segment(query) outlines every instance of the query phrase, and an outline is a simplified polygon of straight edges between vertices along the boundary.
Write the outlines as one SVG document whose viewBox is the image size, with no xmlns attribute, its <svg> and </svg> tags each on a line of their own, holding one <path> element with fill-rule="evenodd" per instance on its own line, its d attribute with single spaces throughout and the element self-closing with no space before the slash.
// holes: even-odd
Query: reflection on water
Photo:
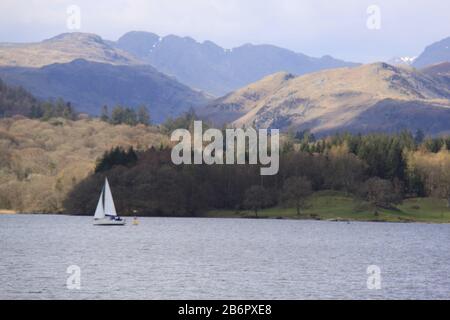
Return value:
<svg viewBox="0 0 450 320">
<path fill-rule="evenodd" d="M 0 215 L 0 299 L 47 299 L 51 298 L 68 299 L 310 299 L 378 299 L 383 298 L 450 299 L 450 225 L 367 223 L 340 223 L 311 221 L 141 218 L 139 226 L 111 227 L 94 227 L 90 217 L 79 217 L 40 215 Z M 371 264 L 382 268 L 381 290 L 367 290 L 367 268 Z M 72 265 L 81 267 L 81 290 L 70 290 L 66 288 L 67 268 Z"/>
</svg>

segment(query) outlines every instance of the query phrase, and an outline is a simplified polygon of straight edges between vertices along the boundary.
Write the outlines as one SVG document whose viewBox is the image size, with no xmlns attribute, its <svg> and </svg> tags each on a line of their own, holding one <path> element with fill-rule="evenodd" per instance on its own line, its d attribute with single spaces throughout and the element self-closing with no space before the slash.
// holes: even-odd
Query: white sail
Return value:
<svg viewBox="0 0 450 320">
<path fill-rule="evenodd" d="M 103 189 L 100 196 L 97 207 L 95 212 L 94 219 L 103 219 L 105 216 L 104 208 L 103 203 L 104 187 Z"/>
<path fill-rule="evenodd" d="M 105 186 L 104 193 L 105 191 L 104 198 L 104 211 L 105 215 L 112 216 L 117 216 L 117 215 L 112 195 L 107 178 L 105 178 Z"/>
</svg>

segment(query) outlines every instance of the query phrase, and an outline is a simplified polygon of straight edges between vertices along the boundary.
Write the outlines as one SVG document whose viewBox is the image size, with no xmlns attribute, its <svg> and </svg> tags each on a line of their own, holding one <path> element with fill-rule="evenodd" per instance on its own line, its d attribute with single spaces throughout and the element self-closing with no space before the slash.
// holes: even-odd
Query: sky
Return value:
<svg viewBox="0 0 450 320">
<path fill-rule="evenodd" d="M 356 62 L 386 61 L 395 56 L 415 56 L 420 54 L 427 45 L 450 36 L 450 1 L 444 0 L 256 0 L 76 0 L 0 0 L 0 42 L 31 42 L 40 41 L 61 33 L 75 31 L 95 33 L 109 40 L 116 40 L 126 32 L 134 30 L 150 31 L 162 36 L 172 34 L 191 37 L 199 41 L 210 40 L 225 48 L 233 48 L 246 43 L 261 44 L 272 44 L 317 57 L 325 55 Z M 67 24 L 68 19 L 73 18 L 66 10 L 73 4 L 80 9 L 80 29 L 68 29 Z"/>
</svg>

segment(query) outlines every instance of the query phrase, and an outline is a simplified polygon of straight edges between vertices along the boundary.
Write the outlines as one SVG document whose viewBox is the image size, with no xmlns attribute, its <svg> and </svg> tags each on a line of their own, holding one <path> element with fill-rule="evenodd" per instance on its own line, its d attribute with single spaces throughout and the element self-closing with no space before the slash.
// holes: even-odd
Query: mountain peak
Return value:
<svg viewBox="0 0 450 320">
<path fill-rule="evenodd" d="M 128 53 L 113 47 L 99 36 L 94 34 L 88 33 L 74 32 L 72 33 L 64 33 L 38 43 L 13 44 L 0 47 L 0 66 L 40 67 L 55 63 L 66 63 L 79 58 L 91 61 L 121 65 L 129 65 L 140 64 L 139 60 L 133 57 Z"/>
<path fill-rule="evenodd" d="M 397 71 L 397 68 L 392 65 L 385 62 L 376 62 L 374 63 L 373 63 L 361 66 L 361 68 L 369 68 L 377 70 L 384 70 Z"/>
<path fill-rule="evenodd" d="M 211 41 L 200 42 L 188 37 L 181 37 L 174 35 L 168 35 L 158 41 L 135 38 L 133 42 L 125 43 L 120 39 L 116 46 L 127 51 L 166 74 L 172 75 L 182 82 L 194 88 L 198 88 L 202 90 L 218 96 L 222 96 L 267 76 L 284 70 L 295 75 L 299 75 L 322 70 L 355 65 L 355 64 L 335 59 L 329 56 L 318 58 L 311 57 L 283 48 L 267 44 L 254 45 L 249 43 L 230 49 L 223 48 Z"/>
<path fill-rule="evenodd" d="M 414 63 L 417 58 L 416 56 L 410 57 L 412 56 L 402 56 L 400 57 L 395 57 L 391 59 L 388 61 L 386 62 L 388 63 L 395 66 L 410 66 Z"/>
<path fill-rule="evenodd" d="M 125 34 L 121 37 L 118 40 L 115 44 L 117 48 L 125 50 L 137 57 L 145 56 L 155 48 L 157 44 L 161 41 L 161 37 L 158 35 L 150 32 L 140 31 L 132 31 Z"/>
<path fill-rule="evenodd" d="M 159 35 L 156 34 L 151 32 L 143 31 L 129 31 L 120 37 L 118 40 L 119 41 L 129 38 L 138 38 L 142 40 L 144 40 L 159 39 Z"/>
<path fill-rule="evenodd" d="M 89 33 L 76 32 L 72 32 L 70 33 L 63 33 L 49 39 L 43 41 L 43 42 L 47 42 L 68 41 L 79 41 L 84 42 L 91 41 L 99 43 L 103 43 L 103 39 L 99 36 L 95 34 Z"/>
</svg>

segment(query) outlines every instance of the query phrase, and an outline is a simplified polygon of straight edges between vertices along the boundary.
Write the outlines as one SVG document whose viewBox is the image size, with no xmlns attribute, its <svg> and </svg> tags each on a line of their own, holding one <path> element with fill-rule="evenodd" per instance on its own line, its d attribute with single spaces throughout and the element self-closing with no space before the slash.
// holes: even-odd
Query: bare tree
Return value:
<svg viewBox="0 0 450 320">
<path fill-rule="evenodd" d="M 259 185 L 255 185 L 250 187 L 250 188 L 246 190 L 245 195 L 244 203 L 245 207 L 254 211 L 255 212 L 255 216 L 258 217 L 258 211 L 266 206 L 268 202 L 268 197 L 267 190 L 263 187 Z"/>
<path fill-rule="evenodd" d="M 306 203 L 306 199 L 311 195 L 312 191 L 312 187 L 311 183 L 307 178 L 303 177 L 289 177 L 285 182 L 283 188 L 282 198 L 286 204 L 295 206 L 297 215 L 301 215 L 301 209 L 305 207 Z"/>
<path fill-rule="evenodd" d="M 377 217 L 378 213 L 378 208 L 391 208 L 393 205 L 401 203 L 402 198 L 395 189 L 393 185 L 389 180 L 385 180 L 377 177 L 373 177 L 366 181 L 363 188 L 363 192 L 366 200 L 373 206 L 374 213 Z"/>
</svg>

